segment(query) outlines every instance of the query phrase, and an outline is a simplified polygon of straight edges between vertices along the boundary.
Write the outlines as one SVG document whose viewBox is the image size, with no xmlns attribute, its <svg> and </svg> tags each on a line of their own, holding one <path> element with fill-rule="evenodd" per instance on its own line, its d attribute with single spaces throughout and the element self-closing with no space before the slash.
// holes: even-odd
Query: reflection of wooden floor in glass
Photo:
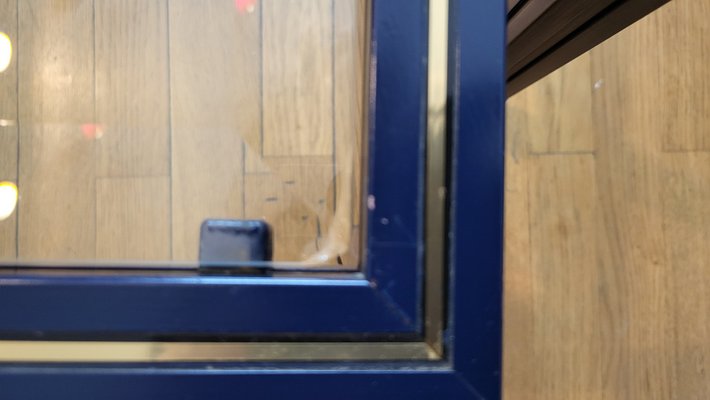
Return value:
<svg viewBox="0 0 710 400">
<path fill-rule="evenodd" d="M 359 165 L 363 107 L 364 9 L 360 0 L 259 0 L 253 8 L 227 0 L 194 1 L 190 0 L 0 0 L 0 28 L 12 39 L 17 55 L 0 78 L 0 118 L 15 123 L 0 127 L 0 180 L 17 182 L 21 197 L 15 214 L 0 223 L 0 259 L 197 260 L 199 226 L 204 218 L 266 218 L 275 229 L 275 257 L 279 260 L 300 260 L 324 246 L 336 214 L 341 219 L 340 229 L 357 230 L 360 210 L 347 203 L 335 214 L 337 197 L 359 198 Z M 352 264 L 358 247 L 352 245 L 342 257 Z"/>
</svg>

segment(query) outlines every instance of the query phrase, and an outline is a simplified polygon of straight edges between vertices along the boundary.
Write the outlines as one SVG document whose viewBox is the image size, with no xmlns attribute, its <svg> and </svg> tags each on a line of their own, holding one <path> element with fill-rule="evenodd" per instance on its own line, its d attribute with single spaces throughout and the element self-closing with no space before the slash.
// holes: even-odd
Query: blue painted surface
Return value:
<svg viewBox="0 0 710 400">
<path fill-rule="evenodd" d="M 69 372 L 64 369 L 47 369 L 7 368 L 0 377 L 0 398 L 15 400 L 65 400 L 88 399 L 117 400 L 135 399 L 168 400 L 215 400 L 219 399 L 278 400 L 284 399 L 325 400 L 341 399 L 348 400 L 416 400 L 439 399 L 443 400 L 480 399 L 456 374 L 449 371 L 413 371 L 363 370 L 339 371 L 321 369 L 312 371 L 298 370 L 243 370 L 227 372 L 212 371 L 144 370 L 135 371 L 86 369 Z"/>
<path fill-rule="evenodd" d="M 454 105 L 452 164 L 453 179 L 451 217 L 451 237 L 453 241 L 450 256 L 454 266 L 451 275 L 451 308 L 454 368 L 487 399 L 499 399 L 501 390 L 503 226 L 504 160 L 504 91 L 506 11 L 504 1 L 480 0 L 453 0 L 454 8 L 452 29 L 459 41 L 452 44 L 457 58 L 455 76 L 451 86 Z"/>
<path fill-rule="evenodd" d="M 109 366 L 41 367 L 0 366 L 0 399 L 222 399 L 226 398 L 255 399 L 500 399 L 503 205 L 503 139 L 505 3 L 501 0 L 452 0 L 452 56 L 451 76 L 452 124 L 450 234 L 448 359 L 445 363 L 381 364 L 299 364 L 262 365 L 248 369 L 236 365 L 150 366 L 139 368 Z M 297 308 L 304 307 L 308 314 L 325 313 L 302 321 L 299 329 L 297 318 L 286 319 L 300 331 L 328 326 L 337 330 L 341 323 L 351 329 L 364 328 L 392 320 L 416 320 L 421 299 L 418 292 L 420 249 L 411 245 L 421 236 L 421 186 L 408 186 L 411 182 L 387 182 L 377 179 L 369 189 L 394 196 L 381 201 L 368 217 L 371 225 L 394 215 L 401 215 L 401 221 L 375 227 L 367 249 L 374 252 L 368 273 L 378 286 L 374 291 L 366 279 L 335 281 L 309 280 L 294 288 L 289 280 L 241 280 L 237 285 L 223 278 L 137 279 L 131 284 L 142 294 L 125 308 L 134 310 L 143 325 L 183 330 L 194 326 L 188 320 L 169 321 L 158 314 L 167 310 L 173 319 L 187 310 L 203 325 L 208 322 L 218 329 L 224 321 L 232 321 L 253 306 L 253 324 L 261 319 L 257 311 L 279 306 L 268 303 L 280 293 L 288 293 Z M 19 292 L 43 284 L 36 280 L 0 281 L 0 330 L 8 328 L 5 317 L 22 326 L 24 317 L 41 326 L 47 317 L 53 326 L 70 327 L 70 323 L 83 324 L 85 328 L 113 327 L 110 314 L 96 323 L 84 322 L 70 309 L 59 310 L 57 316 L 45 315 L 34 320 L 23 312 L 37 311 L 31 307 L 15 311 L 8 307 L 23 307 L 16 300 L 40 296 L 35 306 L 57 301 L 65 308 L 68 294 L 78 289 L 71 302 L 84 309 L 99 308 L 99 297 L 122 290 L 115 280 L 103 278 L 82 282 L 69 277 L 59 281 L 64 289 L 40 289 L 27 295 Z M 375 0 L 376 41 L 379 47 L 377 73 L 397 82 L 393 67 L 407 67 L 405 62 L 382 63 L 383 48 L 401 58 L 424 46 L 421 36 L 424 1 L 394 0 Z M 373 139 L 376 160 L 371 164 L 392 178 L 405 180 L 406 171 L 421 168 L 420 136 L 411 136 L 402 148 L 407 152 L 416 150 L 419 158 L 411 164 L 387 166 L 387 158 L 377 159 L 378 149 L 395 150 L 395 141 L 383 143 L 379 135 Z M 246 293 L 244 299 L 271 291 L 256 303 L 247 303 L 239 310 L 216 304 L 227 314 L 197 315 L 210 310 L 194 306 L 217 295 L 228 303 L 241 293 Z M 382 81 L 378 83 L 377 101 L 419 103 L 402 95 L 415 93 Z M 410 126 L 412 115 L 376 117 L 376 126 Z M 144 304 L 146 298 L 176 300 L 175 293 L 185 297 L 172 310 Z M 357 322 L 348 305 L 353 303 L 372 316 Z M 391 38 L 416 42 L 408 44 L 381 46 Z M 169 287 L 163 292 L 152 284 L 158 281 Z M 391 316 L 381 312 L 383 305 L 395 311 Z M 414 135 L 407 128 L 397 134 Z M 332 314 L 345 309 L 345 317 Z M 302 309 L 296 311 L 301 318 L 306 315 Z M 372 295 L 371 303 L 360 302 Z M 124 323 L 132 323 L 126 313 Z"/>
<path fill-rule="evenodd" d="M 371 332 L 390 333 L 407 333 L 415 329 L 409 321 L 385 298 L 364 279 L 344 279 L 340 280 L 214 277 L 120 277 L 88 277 L 44 278 L 36 276 L 0 278 L 0 338 L 24 338 L 79 339 L 87 335 L 94 339 L 132 340 L 181 336 L 245 336 L 272 335 L 281 333 L 313 336 L 323 334 L 359 335 Z"/>
<path fill-rule="evenodd" d="M 374 125 L 368 143 L 369 166 L 368 191 L 374 209 L 368 210 L 367 260 L 366 269 L 369 278 L 382 289 L 382 295 L 392 300 L 406 317 L 421 327 L 421 288 L 423 264 L 423 202 L 426 125 L 426 110 L 428 11 L 428 2 L 424 0 L 375 0 L 373 10 L 373 53 L 377 55 L 373 60 L 376 73 L 376 95 L 372 98 L 371 111 Z"/>
</svg>

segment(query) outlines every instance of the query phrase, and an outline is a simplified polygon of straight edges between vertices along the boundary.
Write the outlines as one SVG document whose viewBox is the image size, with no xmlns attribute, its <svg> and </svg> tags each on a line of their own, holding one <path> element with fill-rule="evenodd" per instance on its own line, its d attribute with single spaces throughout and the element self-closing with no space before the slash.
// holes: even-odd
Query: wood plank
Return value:
<svg viewBox="0 0 710 400">
<path fill-rule="evenodd" d="M 162 261 L 170 259 L 170 198 L 169 177 L 149 177 L 147 178 L 101 178 L 97 180 L 96 190 L 97 218 L 96 245 L 96 255 L 99 260 L 129 260 L 142 261 L 149 260 Z"/>
<path fill-rule="evenodd" d="M 288 206 L 284 200 L 283 186 L 280 178 L 274 174 L 266 173 L 268 174 L 250 174 L 245 176 L 245 219 L 260 219 L 266 221 L 272 226 L 274 234 L 281 236 L 281 219 L 286 208 Z"/>
<path fill-rule="evenodd" d="M 566 67 L 552 73 L 545 79 L 534 84 L 526 91 L 527 105 L 525 109 L 527 116 L 528 130 L 536 133 L 530 136 L 530 151 L 534 153 L 541 153 L 590 152 L 594 151 L 595 131 L 592 119 L 592 112 L 591 101 L 593 85 L 591 80 L 590 61 L 588 53 L 569 63 Z"/>
<path fill-rule="evenodd" d="M 244 165 L 244 169 L 246 173 L 267 173 L 270 171 L 270 167 L 265 162 L 261 152 L 261 145 L 260 138 L 258 143 L 255 147 L 250 145 L 245 140 L 244 157 L 245 160 Z M 259 136 L 262 134 L 259 132 Z"/>
<path fill-rule="evenodd" d="M 0 0 L 0 32 L 5 34 L 10 40 L 14 47 L 10 63 L 5 71 L 0 73 L 0 110 L 0 180 L 16 180 L 17 174 L 17 89 L 17 0 Z"/>
<path fill-rule="evenodd" d="M 260 92 L 259 7 L 252 13 L 238 13 L 232 0 L 217 0 L 206 2 L 195 2 L 191 0 L 172 0 L 170 4 L 170 28 L 172 127 L 173 185 L 172 189 L 173 225 L 173 258 L 179 260 L 197 260 L 200 223 L 207 218 L 243 218 L 244 175 L 244 153 L 243 144 L 260 131 Z"/>
<path fill-rule="evenodd" d="M 169 93 L 167 12 L 166 0 L 95 0 L 96 120 L 102 135 L 97 142 L 97 175 L 104 177 L 147 176 L 167 176 L 169 167 Z"/>
<path fill-rule="evenodd" d="M 309 254 L 309 242 L 313 243 L 310 247 L 315 248 L 315 243 L 318 238 L 318 223 L 317 216 L 301 201 L 286 189 L 286 185 L 278 174 L 264 174 L 246 175 L 245 180 L 245 219 L 259 219 L 267 222 L 272 226 L 274 245 L 274 261 L 303 261 Z"/>
<path fill-rule="evenodd" d="M 597 143 L 597 177 L 604 228 L 599 239 L 599 257 L 602 274 L 600 295 L 605 306 L 599 320 L 604 346 L 601 353 L 605 383 L 605 398 L 630 398 L 661 399 L 672 398 L 677 389 L 673 380 L 675 364 L 673 352 L 673 338 L 668 328 L 673 324 L 671 302 L 672 290 L 672 272 L 666 262 L 661 195 L 665 184 L 662 179 L 662 137 L 665 123 L 664 102 L 653 101 L 663 72 L 657 60 L 662 57 L 662 48 L 655 46 L 655 38 L 643 21 L 630 27 L 613 39 L 594 49 L 591 54 L 593 80 L 604 80 L 603 87 L 593 92 L 594 121 L 600 134 Z"/>
<path fill-rule="evenodd" d="M 340 0 L 334 2 L 334 63 L 334 87 L 335 149 L 337 196 L 344 204 L 336 205 L 350 210 L 341 210 L 341 213 L 350 215 L 355 226 L 360 225 L 361 197 L 361 178 L 363 139 L 365 135 L 364 115 L 365 111 L 365 85 L 367 44 L 366 40 L 367 12 L 365 2 L 354 0 Z M 344 200 L 349 200 L 350 204 L 346 204 Z"/>
<path fill-rule="evenodd" d="M 362 232 L 360 226 L 354 226 L 350 238 L 351 242 L 345 253 L 339 254 L 340 260 L 336 259 L 336 263 L 347 268 L 359 269 L 362 256 L 361 252 L 364 241 L 362 237 Z"/>
<path fill-rule="evenodd" d="M 678 398 L 689 399 L 700 399 L 706 397 L 710 391 L 710 380 L 706 374 L 710 369 L 710 301 L 710 286 L 707 281 L 710 274 L 710 175 L 710 153 L 693 153 L 691 154 L 670 154 L 665 156 L 668 167 L 664 172 L 663 209 L 667 264 L 672 272 L 674 352 L 676 358 L 674 379 L 676 383 L 673 394 Z"/>
<path fill-rule="evenodd" d="M 334 264 L 346 260 L 349 266 L 357 265 L 357 250 L 360 246 L 353 243 L 360 239 L 354 221 L 359 221 L 359 196 L 362 136 L 364 129 L 364 82 L 366 6 L 363 2 L 345 1 L 334 2 L 334 63 L 335 85 L 334 89 L 335 151 L 333 155 L 334 164 L 328 169 L 317 167 L 309 172 L 305 164 L 298 162 L 284 171 L 303 171 L 300 178 L 291 180 L 302 186 L 285 186 L 286 193 L 290 189 L 316 215 L 318 222 L 315 245 L 310 247 L 310 253 L 306 262 L 316 264 Z M 281 176 L 285 176 L 277 166 L 276 170 Z M 311 197 L 315 194 L 319 199 Z"/>
<path fill-rule="evenodd" d="M 0 116 L 0 181 L 10 181 L 16 184 L 17 174 L 17 142 L 18 138 L 17 131 L 17 67 L 16 48 L 12 48 L 14 54 L 5 72 L 0 72 Z M 16 257 L 17 221 L 15 212 L 10 217 L 0 221 L 0 259 L 12 259 Z M 4 33 L 10 40 L 13 46 L 17 46 L 17 0 L 0 0 L 0 32 Z"/>
<path fill-rule="evenodd" d="M 14 180 L 17 176 L 17 157 L 18 153 L 17 149 L 18 137 L 17 132 L 16 119 L 11 117 L 12 118 L 6 118 L 7 124 L 6 126 L 0 126 L 0 179 L 9 180 Z M 0 114 L 1 115 L 8 115 L 9 114 Z"/>
<path fill-rule="evenodd" d="M 530 167 L 528 152 L 529 137 L 536 133 L 528 130 L 526 90 L 506 101 L 506 119 L 505 216 L 504 323 L 504 339 L 503 358 L 504 372 L 502 376 L 505 399 L 530 399 L 535 387 L 534 372 L 537 366 L 534 350 L 532 271 L 530 260 L 531 251 L 529 222 L 528 171 Z"/>
<path fill-rule="evenodd" d="M 19 204 L 19 257 L 25 259 L 85 259 L 95 257 L 95 195 L 94 142 L 86 140 L 82 134 L 81 125 L 94 121 L 94 63 L 93 0 L 70 0 L 59 2 L 51 0 L 28 0 L 19 2 L 18 48 L 22 55 L 18 60 L 19 92 L 20 149 L 19 182 L 23 196 Z"/>
<path fill-rule="evenodd" d="M 262 2 L 263 12 L 263 152 L 264 156 L 313 155 L 331 155 L 333 151 L 333 35 L 332 0 L 266 0 Z"/>
<path fill-rule="evenodd" d="M 262 53 L 262 2 L 255 2 L 253 7 L 248 7 L 239 12 L 244 15 L 240 23 L 242 32 L 239 48 L 242 53 L 240 62 L 243 66 L 245 74 L 241 83 L 242 88 L 239 92 L 240 98 L 240 112 L 238 116 L 241 127 L 240 134 L 244 141 L 244 169 L 246 173 L 259 172 L 266 172 L 268 168 L 264 169 L 262 159 L 263 155 L 262 92 Z"/>
<path fill-rule="evenodd" d="M 17 230 L 17 213 L 15 212 L 9 217 L 3 220 L 0 220 L 0 260 L 14 260 L 17 256 L 16 248 Z"/>
<path fill-rule="evenodd" d="M 596 256 L 596 239 L 599 219 L 593 155 L 573 155 L 569 156 L 542 156 L 530 160 L 530 173 L 529 206 L 532 285 L 533 322 L 532 326 L 535 366 L 533 372 L 536 399 L 569 399 L 573 398 L 602 399 L 600 388 L 602 380 L 599 352 L 601 345 L 598 321 L 601 304 L 598 297 L 600 278 Z"/>
<path fill-rule="evenodd" d="M 317 251 L 317 245 L 318 239 L 313 237 L 303 236 L 286 237 L 276 236 L 274 244 L 275 244 L 273 258 L 275 261 L 286 262 L 302 262 Z"/>
<path fill-rule="evenodd" d="M 696 3 L 677 0 L 665 9 L 639 22 L 593 50 L 591 54 L 592 82 L 600 82 L 592 92 L 593 122 L 596 126 L 595 177 L 599 218 L 592 224 L 598 232 L 594 238 L 579 238 L 575 248 L 594 244 L 597 279 L 598 317 L 593 320 L 599 332 L 598 360 L 591 363 L 601 370 L 601 382 L 594 392 L 584 392 L 579 387 L 579 382 L 566 373 L 531 394 L 524 391 L 540 383 L 539 371 L 554 371 L 571 365 L 561 354 L 541 358 L 537 352 L 541 349 L 560 352 L 548 338 L 541 347 L 537 334 L 529 328 L 531 321 L 549 319 L 551 306 L 534 306 L 539 301 L 527 291 L 528 278 L 524 268 L 526 225 L 520 222 L 525 214 L 520 193 L 509 189 L 506 193 L 506 236 L 505 399 L 550 399 L 554 393 L 569 393 L 568 398 L 641 399 L 704 398 L 709 391 L 707 374 L 710 349 L 707 344 L 710 322 L 705 311 L 710 301 L 707 277 L 708 272 L 709 212 L 710 153 L 697 150 L 685 152 L 693 142 L 683 139 L 679 148 L 669 148 L 668 135 L 672 135 L 678 116 L 674 105 L 656 99 L 689 99 L 690 95 L 675 94 L 668 76 L 675 74 L 667 37 L 672 24 L 667 21 L 670 7 L 698 7 Z M 514 163 L 520 126 L 527 130 L 525 101 L 521 107 L 516 95 L 508 105 L 508 187 L 534 172 L 522 162 Z M 568 273 L 564 270 L 562 276 L 548 275 L 545 285 L 557 287 Z M 570 293 L 587 293 L 588 282 L 573 282 Z M 531 237 L 537 243 L 560 240 L 534 232 Z M 567 207 L 557 202 L 545 212 L 552 214 L 565 211 Z M 590 337 L 580 334 L 575 346 L 586 346 Z M 578 327 L 574 315 L 564 318 L 569 327 Z M 691 27 L 673 28 L 702 33 L 706 27 Z M 539 216 L 530 202 L 529 218 L 553 218 Z M 694 71 L 696 81 L 703 81 L 703 71 Z M 528 157 L 546 159 L 562 156 L 547 155 Z M 576 172 L 574 180 L 585 181 L 585 177 Z M 561 109 L 549 109 L 550 113 L 570 112 Z M 532 263 L 533 275 L 537 275 L 539 266 Z M 690 119 L 702 120 L 702 116 L 689 114 Z M 697 83 L 698 91 L 705 91 L 703 83 Z M 530 138 L 539 133 L 525 131 Z M 705 105 L 698 99 L 698 111 Z M 564 307 L 565 298 L 561 298 L 559 307 Z M 531 184 L 531 194 L 535 189 L 539 184 Z M 565 250 L 565 242 L 556 245 Z M 532 252 L 540 251 L 534 243 Z M 700 24 L 691 18 L 689 24 Z"/>
<path fill-rule="evenodd" d="M 678 304 L 675 299 L 686 291 L 693 294 L 693 302 L 704 301 L 705 284 L 702 280 L 675 282 L 668 246 L 674 246 L 675 235 L 664 234 L 664 227 L 674 225 L 664 220 L 663 193 L 669 190 L 663 151 L 663 136 L 667 130 L 668 113 L 664 112 L 665 103 L 649 101 L 662 92 L 663 67 L 657 63 L 666 49 L 652 45 L 658 37 L 643 25 L 654 18 L 649 18 L 598 47 L 591 54 L 592 82 L 600 82 L 592 92 L 593 123 L 598 134 L 594 147 L 597 219 L 582 224 L 588 209 L 580 210 L 578 226 L 597 231 L 593 237 L 558 237 L 533 229 L 530 234 L 533 254 L 554 247 L 560 252 L 590 246 L 595 253 L 578 259 L 593 259 L 587 268 L 597 274 L 594 296 L 587 281 L 572 282 L 569 294 L 553 291 L 551 300 L 538 305 L 538 291 L 528 294 L 526 273 L 524 267 L 525 226 L 519 222 L 525 213 L 518 192 L 507 190 L 507 248 L 519 246 L 506 252 L 506 355 L 505 388 L 506 398 L 546 399 L 559 397 L 620 399 L 631 398 L 668 399 L 683 393 L 702 393 L 699 371 L 706 367 L 698 360 L 706 356 L 697 339 L 704 336 L 704 322 L 685 304 Z M 547 335 L 556 334 L 553 325 L 538 332 L 529 328 L 545 322 L 552 316 L 565 316 L 558 322 L 579 330 L 589 322 L 578 323 L 578 315 L 566 315 L 557 310 L 582 306 L 585 302 L 599 311 L 595 319 L 584 310 L 579 312 L 596 325 L 596 343 L 589 335 L 579 334 L 573 346 L 597 345 L 597 357 L 583 363 L 585 368 L 601 370 L 601 380 L 591 391 L 584 391 L 573 370 L 556 374 L 572 365 L 565 357 L 565 347 L 555 345 Z M 520 125 L 527 129 L 527 101 L 516 98 L 507 109 L 511 113 L 515 104 L 523 110 L 509 116 L 508 134 L 509 158 L 514 156 L 520 141 L 513 136 Z M 567 203 L 580 201 L 563 197 L 553 201 L 542 217 L 534 204 L 543 204 L 546 199 L 530 200 L 529 218 L 546 220 L 566 215 Z M 568 254 L 555 255 L 553 262 L 562 273 L 545 275 L 544 287 L 562 287 L 570 273 L 561 269 L 576 263 L 556 264 Z M 526 168 L 524 163 L 508 160 L 508 186 L 519 181 L 510 175 L 541 174 L 537 169 Z M 574 181 L 558 186 L 593 185 L 580 171 L 572 171 Z M 675 335 L 677 315 L 687 316 L 684 336 Z M 542 274 L 548 261 L 531 262 L 533 277 Z M 526 131 L 530 143 L 545 139 L 543 131 Z M 559 105 L 547 111 L 552 114 L 577 112 Z M 584 156 L 544 155 L 529 158 L 544 160 Z M 531 177 L 530 194 L 548 182 L 534 183 Z M 697 253 L 697 240 L 706 240 L 701 236 L 687 240 Z M 697 358 L 689 358 L 694 342 Z M 701 274 L 698 265 L 689 269 Z M 540 356 L 541 351 L 550 352 L 548 357 Z M 674 208 L 684 207 L 678 199 Z M 537 387 L 531 395 L 524 390 Z M 689 214 L 699 206 L 691 204 Z M 578 291 L 588 300 L 578 299 Z M 691 374 L 691 365 L 699 367 Z M 688 390 L 679 390 L 686 382 Z M 689 235 L 678 235 L 681 241 Z M 524 100 L 528 91 L 520 93 Z M 550 245 L 541 249 L 539 243 Z"/>
<path fill-rule="evenodd" d="M 296 159 L 290 158 L 267 159 L 271 166 L 272 173 L 278 177 L 286 195 L 304 203 L 310 209 L 322 216 L 333 213 L 334 190 L 333 161 L 328 157 L 300 157 Z"/>
<path fill-rule="evenodd" d="M 266 87 L 270 85 L 268 73 L 264 73 L 264 113 L 264 157 L 260 158 L 252 145 L 247 149 L 246 170 L 249 175 L 247 182 L 258 181 L 262 176 L 262 185 L 277 185 L 268 189 L 259 189 L 278 193 L 296 203 L 292 212 L 298 214 L 297 210 L 318 221 L 319 230 L 302 229 L 299 222 L 276 217 L 275 230 L 281 233 L 275 247 L 284 246 L 283 251 L 277 255 L 299 260 L 309 251 L 303 251 L 301 245 L 288 243 L 297 239 L 291 232 L 308 232 L 298 234 L 298 239 L 309 238 L 310 242 L 306 247 L 321 250 L 326 244 L 324 237 L 329 231 L 346 233 L 336 235 L 345 241 L 342 247 L 346 250 L 353 240 L 351 224 L 353 220 L 359 221 L 359 213 L 354 212 L 354 192 L 359 190 L 361 146 L 361 137 L 363 130 L 364 88 L 365 26 L 366 13 L 365 4 L 350 0 L 332 3 L 334 16 L 329 15 L 318 17 L 336 21 L 333 43 L 335 54 L 333 59 L 336 77 L 334 91 L 335 108 L 331 109 L 329 119 L 335 118 L 335 144 L 339 145 L 334 155 L 335 167 L 341 179 L 336 186 L 333 181 L 333 164 L 329 157 L 332 153 L 332 141 L 325 157 L 305 156 L 312 151 L 274 155 L 268 154 L 267 139 L 269 91 Z M 282 10 L 267 23 L 270 4 L 264 1 L 264 69 L 270 68 L 268 50 L 269 42 L 267 30 L 274 29 L 274 22 L 295 19 L 293 13 Z M 260 192 L 250 190 L 247 183 L 246 198 L 247 214 L 263 212 L 263 208 L 255 205 L 262 201 Z M 289 3 L 288 7 L 303 9 L 299 13 L 309 13 L 305 4 Z M 295 52 L 302 50 L 292 46 L 291 56 L 301 56 Z M 287 143 L 279 143 L 290 150 L 295 147 Z M 300 16 L 303 21 L 311 21 L 314 17 Z M 289 115 L 280 114 L 278 118 L 288 119 Z M 332 204 L 336 197 L 340 199 L 339 205 Z M 290 134 L 291 138 L 298 140 L 297 134 Z M 318 85 L 323 86 L 322 79 L 318 78 Z M 304 79 L 302 72 L 298 80 Z M 327 134 L 334 135 L 331 129 Z M 283 207 L 291 207 L 284 203 Z"/>
<path fill-rule="evenodd" d="M 275 233 L 275 259 L 279 261 L 302 261 L 315 252 L 332 225 L 335 195 L 334 191 L 333 164 L 331 157 L 268 157 L 263 159 L 262 167 L 266 172 L 247 174 L 245 180 L 245 217 L 252 219 L 264 219 L 272 225 Z"/>
<path fill-rule="evenodd" d="M 706 77 L 710 77 L 710 65 L 705 61 L 710 51 L 710 27 L 705 16 L 710 15 L 710 2 L 704 0 L 698 1 L 676 0 L 658 11 L 646 25 L 649 36 L 653 35 L 655 39 L 649 46 L 659 46 L 665 49 L 664 55 L 655 61 L 662 64 L 663 72 L 659 77 L 663 85 L 661 93 L 649 93 L 650 96 L 658 95 L 666 105 L 669 115 L 663 137 L 663 143 L 665 151 L 710 151 L 710 132 L 708 128 L 707 117 L 710 113 L 710 83 Z"/>
<path fill-rule="evenodd" d="M 293 159 L 297 159 L 300 157 L 264 157 L 261 151 L 261 144 L 259 138 L 259 143 L 255 146 L 250 145 L 245 139 L 245 163 L 244 168 L 246 173 L 251 174 L 269 173 L 271 170 L 270 161 L 283 158 Z"/>
</svg>

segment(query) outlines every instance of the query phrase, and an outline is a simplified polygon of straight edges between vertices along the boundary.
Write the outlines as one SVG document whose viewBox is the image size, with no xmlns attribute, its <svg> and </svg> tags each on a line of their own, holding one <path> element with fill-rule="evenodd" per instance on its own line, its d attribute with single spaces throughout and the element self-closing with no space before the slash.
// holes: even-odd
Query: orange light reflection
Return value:
<svg viewBox="0 0 710 400">
<path fill-rule="evenodd" d="M 237 9 L 240 13 L 250 13 L 254 12 L 256 5 L 257 0 L 235 0 L 235 5 Z"/>
</svg>

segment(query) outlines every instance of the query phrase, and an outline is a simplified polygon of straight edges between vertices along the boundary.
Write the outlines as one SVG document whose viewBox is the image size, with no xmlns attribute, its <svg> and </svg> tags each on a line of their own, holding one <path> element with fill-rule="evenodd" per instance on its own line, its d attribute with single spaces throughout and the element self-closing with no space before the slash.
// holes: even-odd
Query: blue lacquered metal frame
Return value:
<svg viewBox="0 0 710 400">
<path fill-rule="evenodd" d="M 17 399 L 129 399 L 213 399 L 234 398 L 257 399 L 500 399 L 504 134 L 503 130 L 505 25 L 505 5 L 503 0 L 450 0 L 450 56 L 450 176 L 448 289 L 448 320 L 445 334 L 446 354 L 440 361 L 383 363 L 219 364 L 79 365 L 26 365 L 0 366 L 0 398 Z M 400 228 L 374 233 L 375 260 L 381 260 L 388 267 L 370 273 L 369 280 L 307 281 L 308 296 L 324 296 L 349 317 L 339 321 L 307 319 L 299 322 L 290 317 L 284 324 L 302 332 L 344 332 L 350 329 L 371 332 L 372 327 L 401 332 L 419 329 L 419 267 L 419 248 L 410 246 L 413 236 L 419 238 L 421 214 L 399 211 L 415 199 L 406 197 L 378 203 L 369 220 L 402 212 Z M 82 321 L 64 308 L 57 317 L 42 313 L 47 322 L 21 312 L 34 312 L 45 302 L 59 301 L 63 307 L 79 303 L 78 295 L 66 302 L 67 291 L 78 288 L 85 291 L 83 301 L 93 303 L 108 291 L 118 293 L 126 283 L 115 284 L 109 278 L 66 278 L 53 286 L 37 278 L 3 278 L 0 288 L 0 331 L 9 332 L 13 327 L 50 329 L 54 332 L 72 331 L 77 324 L 91 333 L 100 329 L 102 324 Z M 424 46 L 422 22 L 425 13 L 424 0 L 374 0 L 378 111 L 383 109 L 382 99 L 404 103 L 419 103 L 401 95 L 402 86 L 407 86 L 407 94 L 418 93 L 421 81 L 399 71 L 407 62 L 383 62 L 384 49 L 415 63 L 417 70 L 424 59 L 408 59 Z M 163 331 L 185 331 L 181 321 L 154 323 L 148 318 L 161 316 L 142 301 L 170 296 L 186 296 L 175 308 L 183 312 L 201 300 L 234 300 L 234 293 L 245 291 L 267 302 L 271 293 L 275 302 L 284 301 L 284 292 L 296 291 L 287 280 L 234 285 L 220 279 L 192 278 L 186 282 L 168 279 L 166 290 L 148 281 L 131 306 L 149 307 L 148 311 L 137 309 L 137 322 L 119 314 L 119 324 L 99 314 L 112 304 L 81 305 L 110 328 L 128 331 L 146 326 Z M 213 316 L 201 316 L 191 310 L 190 316 L 219 332 L 246 327 L 232 313 L 246 312 L 258 327 L 275 329 L 257 309 L 279 312 L 262 303 L 253 303 L 251 315 L 248 306 L 213 304 L 216 308 L 203 310 Z M 376 117 L 376 126 L 385 123 L 420 128 L 421 120 L 410 115 Z M 361 302 L 367 291 L 382 304 L 397 305 L 396 310 L 384 311 L 360 304 L 347 305 L 349 301 Z M 405 152 L 411 150 L 406 140 L 417 144 L 416 154 L 420 155 L 420 135 L 402 127 L 400 140 Z M 309 314 L 333 312 L 316 301 L 298 299 L 297 307 L 314 307 Z M 399 183 L 388 190 L 418 196 L 421 186 L 402 188 Z M 351 319 L 359 313 L 350 307 L 361 307 L 370 315 L 365 323 Z M 392 167 L 387 173 L 401 177 L 405 168 Z M 377 138 L 370 151 L 386 147 Z M 370 188 L 376 189 L 385 182 L 375 179 Z M 403 278 L 397 265 L 409 266 Z M 397 259 L 396 252 L 414 253 Z M 410 166 L 419 166 L 421 158 L 416 158 Z M 19 299 L 33 303 L 26 307 Z M 388 161 L 375 159 L 374 165 Z"/>
<path fill-rule="evenodd" d="M 369 134 L 369 173 L 368 192 L 376 206 L 368 212 L 367 256 L 362 274 L 345 274 L 340 278 L 321 279 L 317 277 L 302 279 L 251 277 L 152 276 L 123 274 L 119 276 L 42 276 L 19 273 L 0 277 L 0 338 L 138 340 L 218 337 L 222 340 L 256 336 L 307 335 L 312 338 L 324 336 L 345 336 L 349 338 L 416 337 L 422 330 L 421 292 L 423 235 L 422 230 L 425 122 L 426 114 L 427 0 L 388 0 L 373 2 L 371 67 L 374 91 L 370 101 L 372 123 Z"/>
</svg>

